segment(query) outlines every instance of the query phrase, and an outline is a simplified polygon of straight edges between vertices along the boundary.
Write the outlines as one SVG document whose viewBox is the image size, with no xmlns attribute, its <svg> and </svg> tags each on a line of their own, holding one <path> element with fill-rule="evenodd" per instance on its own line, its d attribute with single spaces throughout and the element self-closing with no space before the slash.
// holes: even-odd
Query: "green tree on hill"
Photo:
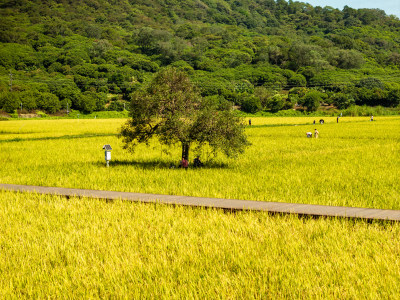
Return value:
<svg viewBox="0 0 400 300">
<path fill-rule="evenodd" d="M 320 92 L 316 91 L 310 91 L 303 97 L 299 99 L 299 104 L 307 108 L 307 111 L 311 111 L 312 112 L 317 110 L 323 100 L 323 98 L 324 94 Z"/>
<path fill-rule="evenodd" d="M 200 96 L 185 73 L 174 68 L 166 68 L 159 72 L 146 88 L 133 93 L 130 112 L 131 118 L 121 129 L 120 133 L 124 142 L 124 148 L 133 151 L 136 145 L 140 143 L 148 143 L 152 137 L 157 137 L 161 144 L 167 145 L 180 144 L 182 148 L 182 158 L 189 160 L 189 153 L 191 146 L 195 145 L 199 148 L 207 144 L 215 151 L 221 151 L 228 156 L 235 155 L 243 152 L 248 143 L 241 120 L 233 114 L 230 104 L 212 102 Z"/>
</svg>

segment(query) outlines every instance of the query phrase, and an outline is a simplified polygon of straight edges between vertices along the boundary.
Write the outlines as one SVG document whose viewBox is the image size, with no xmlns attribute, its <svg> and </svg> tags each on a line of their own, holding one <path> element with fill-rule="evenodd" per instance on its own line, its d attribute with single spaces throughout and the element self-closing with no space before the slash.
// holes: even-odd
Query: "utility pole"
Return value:
<svg viewBox="0 0 400 300">
<path fill-rule="evenodd" d="M 13 75 L 11 71 L 10 70 L 9 77 L 9 89 L 10 93 L 12 90 L 12 85 Z"/>
</svg>

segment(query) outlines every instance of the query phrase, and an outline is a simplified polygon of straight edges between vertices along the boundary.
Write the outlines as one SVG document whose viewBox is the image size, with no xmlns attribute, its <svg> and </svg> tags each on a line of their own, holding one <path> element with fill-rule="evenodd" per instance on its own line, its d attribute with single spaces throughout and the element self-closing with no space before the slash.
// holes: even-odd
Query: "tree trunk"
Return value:
<svg viewBox="0 0 400 300">
<path fill-rule="evenodd" d="M 187 143 L 182 142 L 182 158 L 187 159 L 185 160 L 189 161 L 189 153 L 190 145 L 191 144 Z"/>
</svg>

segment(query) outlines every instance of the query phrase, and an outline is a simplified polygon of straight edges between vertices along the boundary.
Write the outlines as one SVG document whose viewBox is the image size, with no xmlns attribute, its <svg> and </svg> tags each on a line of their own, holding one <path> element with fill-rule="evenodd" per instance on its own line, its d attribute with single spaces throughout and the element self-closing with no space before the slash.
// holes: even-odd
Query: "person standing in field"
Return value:
<svg viewBox="0 0 400 300">
<path fill-rule="evenodd" d="M 249 126 L 253 125 L 251 123 L 251 119 L 249 119 Z"/>
<path fill-rule="evenodd" d="M 337 123 L 339 123 L 339 115 L 337 118 Z"/>
<path fill-rule="evenodd" d="M 314 133 L 314 137 L 317 138 L 319 137 L 319 133 L 317 129 L 315 129 Z"/>
<path fill-rule="evenodd" d="M 371 115 L 370 121 L 373 121 L 373 115 Z"/>
</svg>

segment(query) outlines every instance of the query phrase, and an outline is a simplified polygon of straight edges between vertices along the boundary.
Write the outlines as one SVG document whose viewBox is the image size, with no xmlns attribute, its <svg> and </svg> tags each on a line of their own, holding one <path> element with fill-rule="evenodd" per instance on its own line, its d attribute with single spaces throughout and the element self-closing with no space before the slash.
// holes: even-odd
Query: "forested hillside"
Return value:
<svg viewBox="0 0 400 300">
<path fill-rule="evenodd" d="M 360 105 L 398 107 L 400 100 L 400 20 L 378 9 L 353 9 L 347 6 L 342 10 L 326 7 L 314 7 L 306 3 L 281 0 L 86 0 L 81 1 L 63 0 L 0 0 L 0 110 L 11 113 L 18 109 L 25 111 L 41 110 L 51 113 L 73 109 L 88 112 L 103 110 L 122 110 L 129 102 L 130 93 L 145 84 L 161 67 L 172 66 L 187 71 L 203 96 L 219 101 L 223 98 L 233 102 L 244 111 L 251 112 L 262 110 L 275 111 L 292 108 L 297 104 L 309 111 L 317 110 L 321 102 L 335 105 L 339 110 L 354 104 Z"/>
</svg>

